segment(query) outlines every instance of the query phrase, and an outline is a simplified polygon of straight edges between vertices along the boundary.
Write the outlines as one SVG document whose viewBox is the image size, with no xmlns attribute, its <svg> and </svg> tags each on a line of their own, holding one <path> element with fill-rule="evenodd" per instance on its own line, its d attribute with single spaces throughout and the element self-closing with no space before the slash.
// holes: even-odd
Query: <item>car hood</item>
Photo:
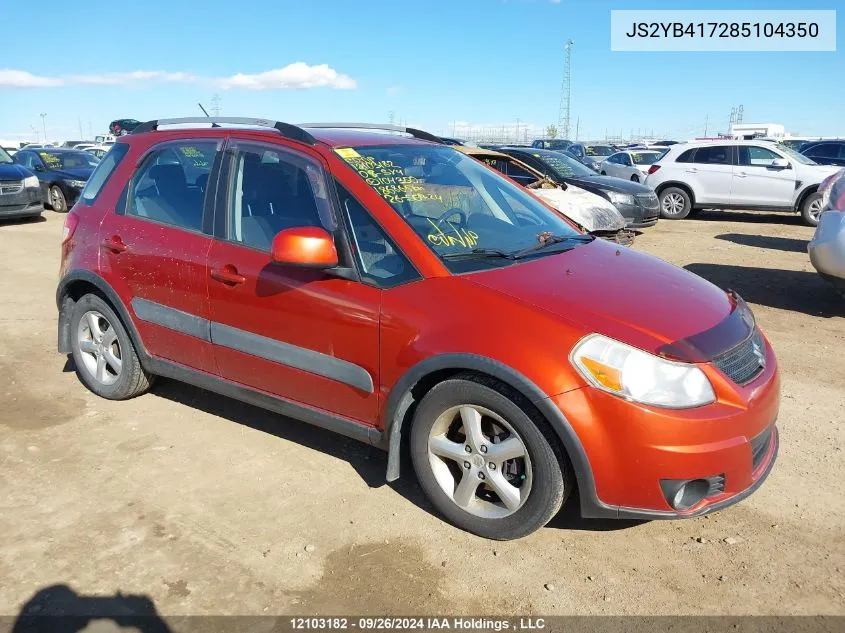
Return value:
<svg viewBox="0 0 845 633">
<path fill-rule="evenodd" d="M 626 226 L 626 221 L 612 203 L 597 195 L 574 185 L 568 185 L 565 191 L 559 188 L 549 189 L 536 189 L 531 191 L 548 204 L 585 228 L 588 232 L 599 231 L 618 231 Z"/>
<path fill-rule="evenodd" d="M 567 183 L 572 183 L 582 187 L 593 188 L 636 195 L 649 193 L 651 189 L 641 184 L 625 179 L 596 174 L 587 176 L 569 177 L 565 179 Z"/>
<path fill-rule="evenodd" d="M 550 312 L 582 330 L 584 334 L 600 333 L 655 354 L 673 344 L 714 329 L 730 316 L 736 304 L 726 293 L 699 276 L 654 257 L 598 239 L 563 253 L 546 256 L 520 264 L 467 275 L 467 279 L 519 302 L 529 304 Z M 728 349 L 742 341 L 718 340 L 718 348 Z"/>
<path fill-rule="evenodd" d="M 75 168 L 77 169 L 54 170 L 48 172 L 51 176 L 60 178 L 76 180 L 82 180 L 87 181 L 93 171 L 93 168 Z"/>
<path fill-rule="evenodd" d="M 21 165 L 1 163 L 0 166 L 0 180 L 22 180 L 33 175 L 32 172 Z"/>
</svg>

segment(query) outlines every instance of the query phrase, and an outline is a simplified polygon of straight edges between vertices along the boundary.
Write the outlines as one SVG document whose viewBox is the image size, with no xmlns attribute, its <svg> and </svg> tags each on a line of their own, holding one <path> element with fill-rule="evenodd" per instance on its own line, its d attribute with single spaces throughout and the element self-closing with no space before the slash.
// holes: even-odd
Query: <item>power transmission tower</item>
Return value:
<svg viewBox="0 0 845 633">
<path fill-rule="evenodd" d="M 395 117 L 395 113 L 391 110 L 388 114 L 388 121 L 390 125 L 394 124 Z"/>
<path fill-rule="evenodd" d="M 219 117 L 221 112 L 221 108 L 220 104 L 221 100 L 220 96 L 218 94 L 214 94 L 211 100 L 211 112 L 214 117 Z"/>
<path fill-rule="evenodd" d="M 743 119 L 744 106 L 739 104 L 737 112 L 737 117 L 736 122 L 738 123 L 742 123 Z"/>
<path fill-rule="evenodd" d="M 568 39 L 565 45 L 565 56 L 563 78 L 561 92 L 561 97 L 558 127 L 564 139 L 568 138 L 570 134 L 570 118 L 571 96 L 571 54 L 574 43 L 573 39 Z"/>
<path fill-rule="evenodd" d="M 704 138 L 707 138 L 708 129 L 709 117 L 709 113 L 708 113 L 705 118 L 704 131 Z"/>
</svg>

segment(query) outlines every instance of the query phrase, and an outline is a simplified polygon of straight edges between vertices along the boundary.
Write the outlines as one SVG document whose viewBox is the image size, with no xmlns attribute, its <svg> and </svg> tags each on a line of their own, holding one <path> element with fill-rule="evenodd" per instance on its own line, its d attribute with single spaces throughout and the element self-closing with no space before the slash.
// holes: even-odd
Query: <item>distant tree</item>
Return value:
<svg viewBox="0 0 845 633">
<path fill-rule="evenodd" d="M 546 136 L 551 139 L 555 139 L 556 138 L 558 134 L 558 130 L 556 126 L 555 125 L 551 125 L 546 128 Z"/>
</svg>

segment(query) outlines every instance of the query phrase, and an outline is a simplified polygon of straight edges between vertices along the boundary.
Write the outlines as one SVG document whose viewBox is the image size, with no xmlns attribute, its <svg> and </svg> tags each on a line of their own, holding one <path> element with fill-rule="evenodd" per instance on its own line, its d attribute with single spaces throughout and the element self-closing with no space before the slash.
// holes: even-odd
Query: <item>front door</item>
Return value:
<svg viewBox="0 0 845 633">
<path fill-rule="evenodd" d="M 380 289 L 359 282 L 332 276 L 323 271 L 300 268 L 273 263 L 270 258 L 271 239 L 281 230 L 301 226 L 320 226 L 337 235 L 337 217 L 332 204 L 324 168 L 317 156 L 270 144 L 244 143 L 233 146 L 226 205 L 218 210 L 217 235 L 209 253 L 209 292 L 211 312 L 211 331 L 216 362 L 224 378 L 273 395 L 370 424 L 377 422 Z"/>
<path fill-rule="evenodd" d="M 159 145 L 149 153 L 133 176 L 116 210 L 107 214 L 100 226 L 100 273 L 127 302 L 145 349 L 151 355 L 202 371 L 214 373 L 214 361 L 209 338 L 206 259 L 211 243 L 210 205 L 205 204 L 207 183 L 219 154 L 220 140 L 184 140 Z"/>
<path fill-rule="evenodd" d="M 773 165 L 774 161 L 784 158 L 768 148 L 757 146 L 737 146 L 738 156 L 737 165 L 733 167 L 733 183 L 731 195 L 733 205 L 748 206 L 791 207 L 795 189 L 795 170 L 791 168 L 777 167 Z"/>
</svg>

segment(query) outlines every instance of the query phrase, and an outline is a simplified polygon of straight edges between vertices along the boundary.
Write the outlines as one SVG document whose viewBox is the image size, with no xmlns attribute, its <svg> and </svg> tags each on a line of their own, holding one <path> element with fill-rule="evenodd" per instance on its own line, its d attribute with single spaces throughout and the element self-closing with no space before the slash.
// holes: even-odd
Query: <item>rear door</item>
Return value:
<svg viewBox="0 0 845 633">
<path fill-rule="evenodd" d="M 690 185 L 695 195 L 696 203 L 722 204 L 727 205 L 731 203 L 731 191 L 733 182 L 734 146 L 728 145 L 708 145 L 697 148 L 691 163 L 685 164 L 682 171 L 682 180 Z"/>
<path fill-rule="evenodd" d="M 289 400 L 375 425 L 378 410 L 379 326 L 381 290 L 375 286 L 328 274 L 324 271 L 277 264 L 270 260 L 270 246 L 275 235 L 283 229 L 304 226 L 321 226 L 336 236 L 343 236 L 325 166 L 317 154 L 282 145 L 238 141 L 231 144 L 225 198 L 218 201 L 217 238 L 210 249 L 208 278 L 211 326 L 215 360 L 223 378 Z"/>
<path fill-rule="evenodd" d="M 784 157 L 766 147 L 749 145 L 736 146 L 737 156 L 737 165 L 732 168 L 734 176 L 731 195 L 732 204 L 736 206 L 761 206 L 790 208 L 796 188 L 795 171 L 790 164 L 790 168 L 774 167 L 773 162 Z"/>
<path fill-rule="evenodd" d="M 211 244 L 213 197 L 207 182 L 214 182 L 221 158 L 222 139 L 191 139 L 157 144 L 142 157 L 115 209 L 106 213 L 99 232 L 101 274 L 122 297 L 133 316 L 144 346 L 149 354 L 198 370 L 215 373 L 213 355 L 209 338 L 206 258 Z"/>
</svg>

